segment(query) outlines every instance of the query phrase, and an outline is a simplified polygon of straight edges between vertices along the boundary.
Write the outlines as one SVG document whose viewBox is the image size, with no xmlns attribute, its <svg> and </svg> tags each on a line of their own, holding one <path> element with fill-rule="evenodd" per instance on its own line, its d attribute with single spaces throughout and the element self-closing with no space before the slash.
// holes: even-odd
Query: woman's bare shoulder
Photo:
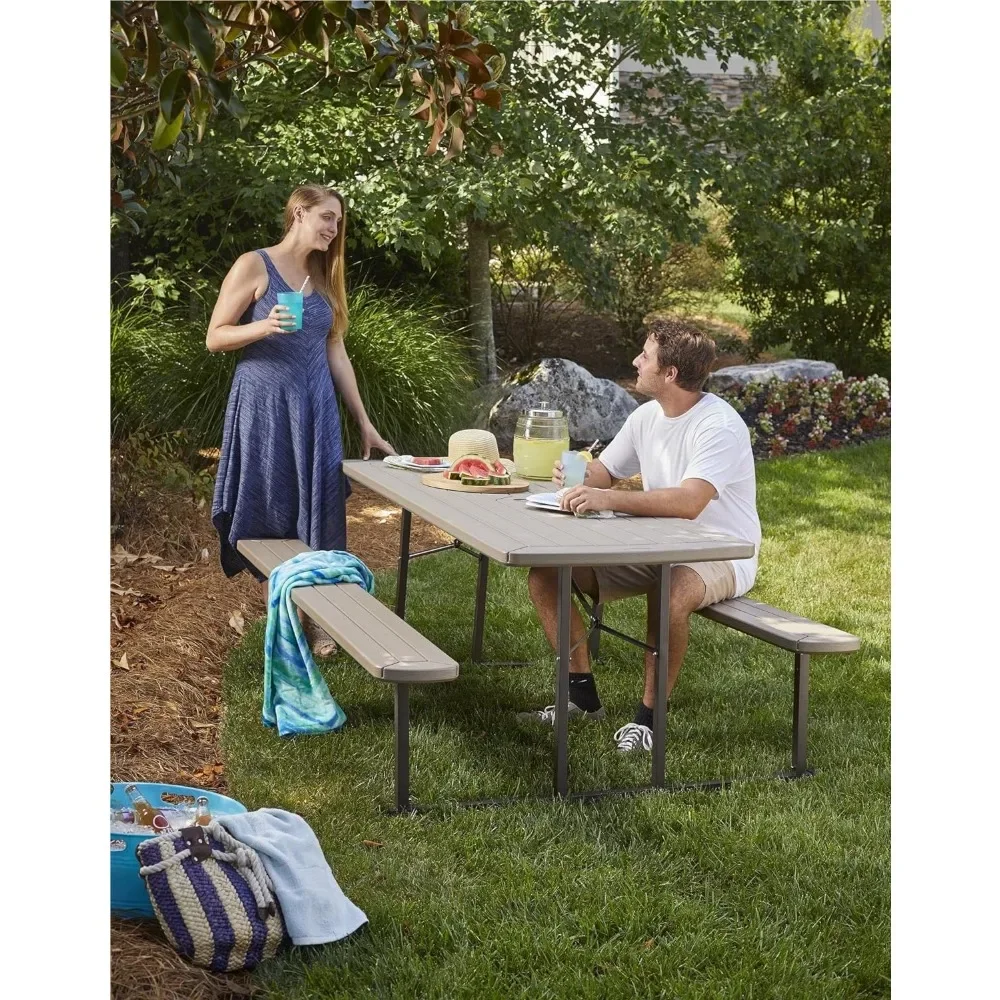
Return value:
<svg viewBox="0 0 1000 1000">
<path fill-rule="evenodd" d="M 226 279 L 242 286 L 253 286 L 255 300 L 260 298 L 268 288 L 268 274 L 262 258 L 256 251 L 250 251 L 239 256 L 232 266 Z"/>
</svg>

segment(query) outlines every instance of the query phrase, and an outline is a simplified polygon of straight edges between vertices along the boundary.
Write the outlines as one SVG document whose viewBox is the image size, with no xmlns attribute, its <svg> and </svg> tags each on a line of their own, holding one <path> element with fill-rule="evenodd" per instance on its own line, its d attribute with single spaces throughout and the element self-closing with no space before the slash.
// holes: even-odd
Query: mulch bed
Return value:
<svg viewBox="0 0 1000 1000">
<path fill-rule="evenodd" d="M 111 780 L 176 783 L 227 791 L 225 765 L 218 742 L 218 727 L 223 710 L 220 695 L 223 665 L 246 624 L 265 612 L 261 586 L 246 573 L 228 580 L 219 568 L 217 539 L 206 506 L 167 492 L 150 505 L 159 512 L 152 522 L 132 525 L 116 538 L 111 567 L 110 674 L 111 702 Z M 154 923 L 111 919 L 111 996 L 120 1000 L 212 1000 L 253 995 L 258 990 L 248 975 L 220 976 L 195 967 L 176 954 Z M 374 570 L 394 567 L 398 552 L 399 509 L 364 488 L 355 487 L 347 506 L 349 548 Z M 414 549 L 445 543 L 451 538 L 414 516 L 411 536 Z"/>
</svg>

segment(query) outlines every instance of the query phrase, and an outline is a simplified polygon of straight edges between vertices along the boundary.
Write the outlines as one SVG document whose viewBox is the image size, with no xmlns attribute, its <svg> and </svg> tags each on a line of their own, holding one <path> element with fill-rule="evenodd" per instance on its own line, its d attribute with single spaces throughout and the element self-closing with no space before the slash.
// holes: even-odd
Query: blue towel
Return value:
<svg viewBox="0 0 1000 1000">
<path fill-rule="evenodd" d="M 297 554 L 275 568 L 269 577 L 269 601 L 265 640 L 264 692 L 262 718 L 266 726 L 277 727 L 280 736 L 323 733 L 338 730 L 346 720 L 346 714 L 333 698 L 324 679 L 317 668 L 292 599 L 292 589 L 299 586 L 345 583 L 355 583 L 370 593 L 375 589 L 372 573 L 358 558 L 344 551 L 310 551 Z"/>
<path fill-rule="evenodd" d="M 337 883 L 314 832 L 302 817 L 282 809 L 264 808 L 253 812 L 217 816 L 217 820 L 231 835 L 255 850 L 272 881 L 288 933 L 294 945 L 315 945 L 338 940 L 352 933 L 367 922 L 367 916 L 347 898 Z"/>
</svg>

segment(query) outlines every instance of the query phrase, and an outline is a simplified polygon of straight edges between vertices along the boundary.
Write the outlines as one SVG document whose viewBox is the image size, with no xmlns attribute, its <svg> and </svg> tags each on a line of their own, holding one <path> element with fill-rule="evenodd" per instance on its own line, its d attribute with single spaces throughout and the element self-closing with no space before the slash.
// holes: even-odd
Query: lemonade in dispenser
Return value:
<svg viewBox="0 0 1000 1000">
<path fill-rule="evenodd" d="M 563 451 L 569 449 L 570 444 L 568 418 L 561 410 L 551 409 L 547 402 L 542 402 L 538 408 L 529 409 L 518 416 L 513 440 L 513 457 L 518 475 L 529 479 L 551 480 L 553 467 L 560 460 Z"/>
</svg>

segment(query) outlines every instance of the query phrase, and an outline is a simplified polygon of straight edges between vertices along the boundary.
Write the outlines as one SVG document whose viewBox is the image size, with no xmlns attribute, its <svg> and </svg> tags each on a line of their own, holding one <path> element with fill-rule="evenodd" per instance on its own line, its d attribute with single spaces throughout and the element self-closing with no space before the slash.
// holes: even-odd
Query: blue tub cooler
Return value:
<svg viewBox="0 0 1000 1000">
<path fill-rule="evenodd" d="M 136 919 L 141 918 L 156 919 L 143 879 L 140 876 L 136 849 L 139 844 L 158 835 L 152 832 L 136 835 L 110 833 L 111 893 L 111 911 L 114 916 Z M 124 808 L 130 805 L 124 788 L 133 783 L 151 805 L 169 808 L 176 803 L 162 797 L 165 795 L 189 797 L 193 800 L 200 796 L 206 796 L 213 817 L 242 813 L 248 811 L 240 802 L 216 792 L 185 786 L 155 783 L 128 782 L 113 784 L 110 808 Z"/>
</svg>

